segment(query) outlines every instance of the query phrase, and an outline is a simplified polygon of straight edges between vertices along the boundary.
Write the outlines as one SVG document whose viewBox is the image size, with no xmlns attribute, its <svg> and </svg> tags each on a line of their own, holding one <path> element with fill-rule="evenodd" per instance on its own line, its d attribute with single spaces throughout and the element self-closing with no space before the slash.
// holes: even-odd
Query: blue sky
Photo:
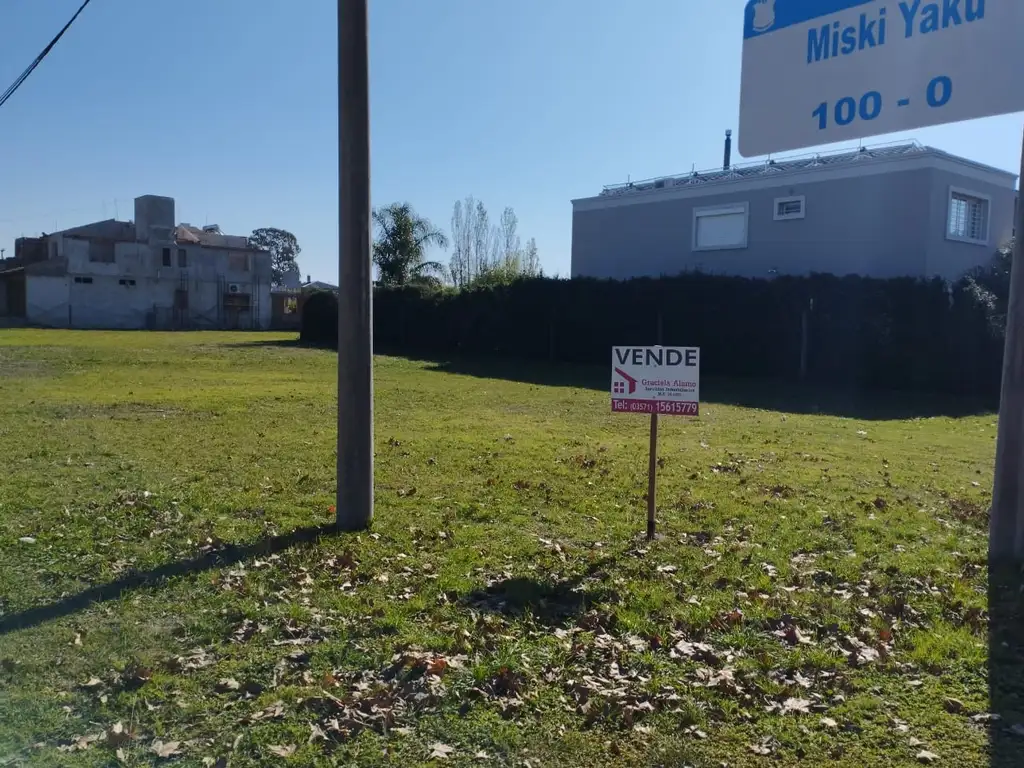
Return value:
<svg viewBox="0 0 1024 768">
<path fill-rule="evenodd" d="M 604 184 L 716 166 L 721 160 L 723 131 L 737 128 L 743 0 L 370 0 L 372 187 L 374 204 L 405 200 L 447 231 L 454 201 L 470 194 L 485 202 L 495 218 L 507 204 L 517 211 L 522 237 L 536 236 L 545 271 L 568 273 L 571 235 L 571 198 L 596 194 Z M 257 226 L 276 226 L 294 231 L 302 246 L 301 269 L 319 279 L 336 280 L 337 182 L 336 0 L 94 0 L 78 22 L 0 113 L 0 247 L 13 254 L 13 238 L 115 216 L 131 218 L 133 196 L 149 193 L 175 196 L 179 222 L 220 224 L 229 233 L 246 234 Z M 5 0 L 0 5 L 0 87 L 11 82 L 73 13 L 81 0 Z M 912 138 L 1016 173 L 1020 160 L 1021 116 L 1015 115 L 879 138 L 873 141 Z"/>
</svg>

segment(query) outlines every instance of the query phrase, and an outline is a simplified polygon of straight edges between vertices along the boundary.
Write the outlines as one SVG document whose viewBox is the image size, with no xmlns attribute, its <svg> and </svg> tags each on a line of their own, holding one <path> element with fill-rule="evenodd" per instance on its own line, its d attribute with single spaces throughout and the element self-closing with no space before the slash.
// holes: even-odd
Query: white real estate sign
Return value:
<svg viewBox="0 0 1024 768">
<path fill-rule="evenodd" d="M 1017 51 L 1024 28 L 1024 0 L 749 0 L 746 7 L 743 52 L 739 144 L 741 154 L 749 157 L 1024 110 L 1024 76 L 1017 65 Z"/>
<path fill-rule="evenodd" d="M 622 347 L 613 347 L 611 387 L 613 413 L 645 413 L 688 416 L 697 416 L 699 412 L 699 375 L 700 349 L 693 347 Z"/>
</svg>

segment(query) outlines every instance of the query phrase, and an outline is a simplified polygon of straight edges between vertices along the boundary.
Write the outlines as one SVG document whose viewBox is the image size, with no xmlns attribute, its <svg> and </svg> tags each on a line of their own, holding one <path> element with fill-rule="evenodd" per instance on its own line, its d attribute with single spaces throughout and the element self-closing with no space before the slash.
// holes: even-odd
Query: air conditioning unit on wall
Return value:
<svg viewBox="0 0 1024 768">
<path fill-rule="evenodd" d="M 238 294 L 243 293 L 243 286 L 239 284 L 235 283 L 231 283 L 227 285 L 227 292 L 230 294 Z"/>
</svg>

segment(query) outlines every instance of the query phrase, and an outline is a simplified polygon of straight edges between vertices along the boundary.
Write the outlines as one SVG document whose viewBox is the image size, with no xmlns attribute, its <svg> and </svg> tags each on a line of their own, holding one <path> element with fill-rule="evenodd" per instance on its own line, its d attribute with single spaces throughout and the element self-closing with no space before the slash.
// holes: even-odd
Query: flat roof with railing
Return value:
<svg viewBox="0 0 1024 768">
<path fill-rule="evenodd" d="M 985 170 L 1006 174 L 1015 178 L 1014 174 L 932 148 L 915 141 L 906 142 L 892 142 L 850 149 L 829 150 L 807 154 L 735 164 L 728 168 L 718 168 L 615 184 L 604 186 L 599 196 L 616 196 L 639 192 L 683 186 L 710 184 L 741 179 L 748 179 L 809 169 L 833 167 L 844 164 L 917 155 L 937 155 Z"/>
</svg>

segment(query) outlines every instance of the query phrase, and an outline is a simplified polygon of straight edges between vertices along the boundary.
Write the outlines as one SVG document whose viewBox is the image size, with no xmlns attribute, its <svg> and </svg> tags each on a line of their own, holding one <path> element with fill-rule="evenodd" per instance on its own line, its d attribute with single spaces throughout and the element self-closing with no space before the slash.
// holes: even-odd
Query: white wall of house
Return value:
<svg viewBox="0 0 1024 768">
<path fill-rule="evenodd" d="M 49 241 L 50 255 L 67 262 L 67 272 L 62 274 L 28 272 L 26 279 L 27 320 L 32 324 L 63 328 L 145 329 L 171 327 L 174 318 L 192 328 L 212 328 L 269 329 L 271 313 L 270 292 L 271 272 L 269 254 L 177 244 L 117 243 L 113 247 L 114 261 L 97 261 L 92 258 L 89 240 L 54 234 Z M 232 311 L 224 307 L 223 296 L 232 284 L 238 286 L 239 292 L 250 294 L 250 310 Z M 187 290 L 188 308 L 175 312 L 175 291 Z M 165 266 L 163 248 L 170 248 L 171 266 Z"/>
<path fill-rule="evenodd" d="M 26 319 L 29 323 L 53 327 L 71 327 L 69 309 L 70 303 L 69 286 L 70 278 L 66 276 L 26 275 Z"/>
<path fill-rule="evenodd" d="M 89 239 L 58 234 L 50 236 L 49 249 L 51 256 L 66 262 L 66 273 L 61 275 L 28 273 L 26 277 L 26 312 L 29 323 L 55 327 L 137 329 L 170 327 L 175 316 L 175 294 L 180 288 L 188 291 L 188 309 L 182 311 L 189 327 L 204 328 L 227 327 L 269 329 L 271 322 L 271 267 L 269 253 L 206 247 L 196 244 L 118 242 L 113 244 L 113 261 L 99 261 Z M 251 296 L 249 311 L 233 312 L 224 307 L 223 296 L 232 284 Z M 169 249 L 170 266 L 165 265 L 164 248 Z"/>
</svg>

